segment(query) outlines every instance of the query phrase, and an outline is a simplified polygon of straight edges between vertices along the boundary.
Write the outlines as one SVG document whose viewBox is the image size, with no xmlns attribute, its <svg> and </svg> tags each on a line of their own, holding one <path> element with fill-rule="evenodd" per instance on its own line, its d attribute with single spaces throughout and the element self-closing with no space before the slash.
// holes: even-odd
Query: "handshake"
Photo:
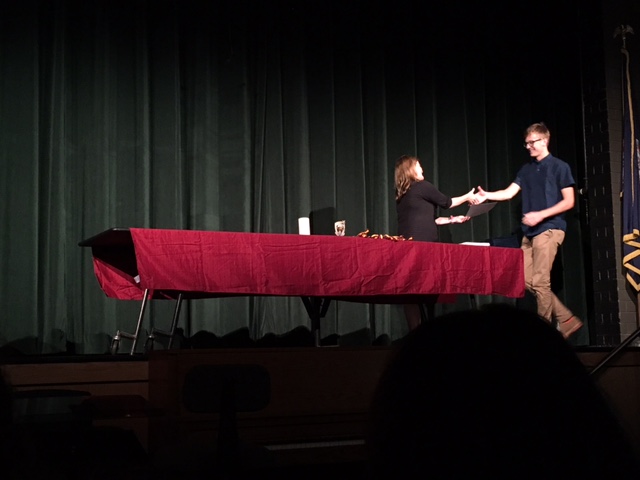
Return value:
<svg viewBox="0 0 640 480">
<path fill-rule="evenodd" d="M 478 205 L 490 199 L 491 192 L 487 192 L 482 189 L 482 187 L 478 187 L 476 192 L 476 188 L 472 188 L 469 192 L 459 197 L 452 198 L 451 207 L 448 208 L 456 207 L 465 203 L 472 205 Z M 448 225 L 454 223 L 461 223 L 468 222 L 472 217 L 464 215 L 453 216 L 447 217 L 440 217 L 436 218 L 436 225 Z"/>
<path fill-rule="evenodd" d="M 480 187 L 477 187 L 477 193 L 473 187 L 468 193 L 459 197 L 452 198 L 452 204 L 450 208 L 458 206 L 467 203 L 470 205 L 478 205 L 488 200 L 488 193 Z M 458 223 L 463 223 L 469 221 L 472 217 L 463 215 L 457 215 L 459 216 L 441 217 L 436 218 L 436 225 L 444 225 Z"/>
<path fill-rule="evenodd" d="M 465 201 L 470 205 L 477 205 L 482 203 L 488 199 L 487 192 L 482 189 L 479 185 L 477 188 L 478 192 L 473 192 L 477 189 L 473 187 L 465 196 Z"/>
<path fill-rule="evenodd" d="M 476 193 L 476 188 L 472 188 L 469 192 L 459 197 L 452 198 L 452 204 L 450 208 L 452 208 L 466 203 L 470 205 L 478 205 L 490 199 L 490 194 L 478 186 Z M 441 217 L 436 218 L 436 225 L 443 225 L 467 222 L 472 217 L 463 215 L 457 215 L 459 216 Z"/>
</svg>

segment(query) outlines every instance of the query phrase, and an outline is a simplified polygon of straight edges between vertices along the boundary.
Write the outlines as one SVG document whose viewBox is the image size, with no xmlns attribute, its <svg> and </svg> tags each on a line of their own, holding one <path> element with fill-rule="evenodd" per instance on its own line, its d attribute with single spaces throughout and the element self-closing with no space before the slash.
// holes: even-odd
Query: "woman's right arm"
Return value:
<svg viewBox="0 0 640 480">
<path fill-rule="evenodd" d="M 452 202 L 450 207 L 448 208 L 452 208 L 460 205 L 464 203 L 469 203 L 474 197 L 474 189 L 471 189 L 469 192 L 464 195 L 457 197 L 452 197 Z"/>
</svg>

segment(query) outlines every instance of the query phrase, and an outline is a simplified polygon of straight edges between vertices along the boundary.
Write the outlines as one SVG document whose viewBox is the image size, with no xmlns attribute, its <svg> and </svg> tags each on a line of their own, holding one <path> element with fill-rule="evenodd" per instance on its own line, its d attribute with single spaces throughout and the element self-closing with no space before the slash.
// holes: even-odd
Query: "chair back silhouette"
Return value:
<svg viewBox="0 0 640 480">
<path fill-rule="evenodd" d="M 182 401 L 186 409 L 192 413 L 219 414 L 219 426 L 216 452 L 218 465 L 225 471 L 230 469 L 240 461 L 240 447 L 237 428 L 237 412 L 253 412 L 261 410 L 269 404 L 271 396 L 271 388 L 269 372 L 265 368 L 258 365 L 198 365 L 189 370 L 185 376 L 182 391 Z"/>
</svg>

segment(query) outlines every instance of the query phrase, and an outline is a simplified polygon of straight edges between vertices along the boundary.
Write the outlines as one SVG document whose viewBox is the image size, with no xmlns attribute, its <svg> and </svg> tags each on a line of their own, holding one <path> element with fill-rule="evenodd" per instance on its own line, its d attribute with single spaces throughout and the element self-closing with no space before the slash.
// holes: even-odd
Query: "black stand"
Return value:
<svg viewBox="0 0 640 480">
<path fill-rule="evenodd" d="M 640 335 L 640 328 L 633 333 L 628 337 L 602 360 L 598 365 L 591 370 L 590 375 L 594 375 L 597 373 L 615 357 Z"/>
</svg>

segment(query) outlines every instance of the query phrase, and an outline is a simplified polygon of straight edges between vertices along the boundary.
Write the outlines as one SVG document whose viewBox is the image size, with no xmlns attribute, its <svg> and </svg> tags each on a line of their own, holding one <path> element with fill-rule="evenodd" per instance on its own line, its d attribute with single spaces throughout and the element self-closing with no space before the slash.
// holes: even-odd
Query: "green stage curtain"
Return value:
<svg viewBox="0 0 640 480">
<path fill-rule="evenodd" d="M 314 234 L 332 234 L 334 220 L 346 220 L 348 236 L 364 231 L 395 234 L 396 225 L 393 180 L 394 160 L 404 153 L 420 156 L 427 178 L 449 195 L 461 195 L 478 184 L 493 190 L 506 187 L 528 155 L 522 147 L 522 131 L 531 123 L 544 120 L 552 129 L 551 151 L 573 165 L 577 177 L 582 156 L 579 73 L 574 25 L 578 12 L 569 7 L 552 14 L 549 5 L 536 12 L 486 2 L 472 8 L 457 0 L 425 13 L 419 2 L 227 0 L 211 1 L 25 0 L 0 3 L 0 178 L 1 210 L 0 345 L 26 353 L 103 353 L 117 329 L 133 331 L 140 305 L 104 297 L 93 275 L 90 250 L 77 243 L 111 227 L 135 227 L 216 230 L 297 234 L 297 217 L 312 216 Z M 255 339 L 269 333 L 280 334 L 310 322 L 299 298 L 235 298 L 191 301 L 183 307 L 181 324 L 188 336 L 203 329 L 221 335 L 246 327 Z M 401 307 L 333 302 L 322 324 L 321 335 L 343 334 L 375 326 L 375 334 L 397 339 L 407 332 Z M 463 225 L 440 227 L 441 242 L 479 241 L 512 234 L 518 229 L 520 205 L 517 199 Z M 570 216 L 570 229 L 563 255 L 563 270 L 573 278 L 584 278 L 577 208 Z M 154 302 L 143 327 L 168 328 L 173 305 Z M 567 282 L 563 291 L 579 314 L 585 290 L 582 282 Z M 535 16 L 550 25 L 546 36 L 534 35 Z M 469 307 L 469 298 L 460 298 L 459 303 L 439 308 Z M 464 206 L 444 214 L 464 214 Z"/>
</svg>

